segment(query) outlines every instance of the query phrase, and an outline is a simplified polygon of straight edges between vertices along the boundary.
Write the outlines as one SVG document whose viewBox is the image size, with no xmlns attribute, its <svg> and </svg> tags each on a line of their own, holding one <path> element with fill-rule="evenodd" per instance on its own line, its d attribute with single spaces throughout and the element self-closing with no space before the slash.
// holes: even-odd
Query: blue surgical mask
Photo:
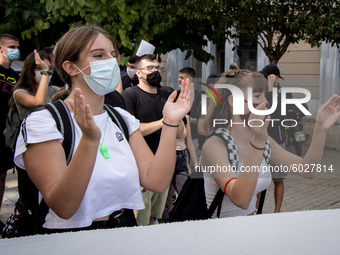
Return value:
<svg viewBox="0 0 340 255">
<path fill-rule="evenodd" d="M 136 72 L 136 70 L 131 68 L 127 68 L 126 70 L 128 75 L 130 79 L 134 79 Z"/>
<path fill-rule="evenodd" d="M 120 70 L 115 57 L 109 59 L 96 61 L 88 63 L 90 64 L 81 70 L 75 65 L 81 74 L 82 73 L 85 80 L 89 86 L 96 94 L 101 95 L 105 95 L 109 93 L 114 91 L 117 87 L 120 81 Z M 89 76 L 84 74 L 83 71 L 89 66 L 91 70 L 91 74 Z"/>
<path fill-rule="evenodd" d="M 3 56 L 5 56 L 7 60 L 11 61 L 15 61 L 19 59 L 20 55 L 20 53 L 19 49 L 6 48 L 7 50 L 7 54 Z M 5 48 L 4 46 L 3 48 Z"/>
</svg>

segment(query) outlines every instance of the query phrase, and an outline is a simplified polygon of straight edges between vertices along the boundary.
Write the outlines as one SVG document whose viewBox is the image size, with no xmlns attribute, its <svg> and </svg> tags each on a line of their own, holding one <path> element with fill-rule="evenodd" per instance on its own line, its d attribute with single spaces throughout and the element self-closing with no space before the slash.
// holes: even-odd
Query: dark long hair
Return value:
<svg viewBox="0 0 340 255">
<path fill-rule="evenodd" d="M 13 92 L 18 89 L 24 89 L 35 94 L 38 88 L 39 84 L 35 79 L 35 70 L 37 67 L 35 63 L 35 59 L 34 52 L 31 52 L 26 58 L 24 62 L 20 77 L 14 88 Z M 14 110 L 16 110 L 15 102 L 14 101 L 13 96 L 11 96 L 11 97 L 8 104 Z M 46 54 L 38 52 L 41 59 L 41 60 L 45 60 L 46 59 L 50 61 L 49 57 Z"/>
</svg>

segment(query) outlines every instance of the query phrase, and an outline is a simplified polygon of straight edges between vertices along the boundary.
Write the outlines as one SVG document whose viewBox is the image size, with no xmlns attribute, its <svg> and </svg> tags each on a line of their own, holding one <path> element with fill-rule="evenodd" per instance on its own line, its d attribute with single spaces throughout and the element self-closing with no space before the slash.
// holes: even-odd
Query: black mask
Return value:
<svg viewBox="0 0 340 255">
<path fill-rule="evenodd" d="M 156 87 L 159 85 L 162 80 L 162 78 L 160 72 L 156 71 L 154 72 L 153 72 L 149 74 L 148 74 L 146 79 L 147 83 L 151 86 Z"/>
</svg>

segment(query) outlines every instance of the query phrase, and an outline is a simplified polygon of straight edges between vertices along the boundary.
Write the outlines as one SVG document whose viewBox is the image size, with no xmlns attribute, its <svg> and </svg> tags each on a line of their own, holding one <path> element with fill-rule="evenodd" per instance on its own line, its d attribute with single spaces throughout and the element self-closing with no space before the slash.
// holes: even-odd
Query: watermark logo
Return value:
<svg viewBox="0 0 340 255">
<path fill-rule="evenodd" d="M 281 88 L 281 115 L 286 115 L 287 104 L 294 105 L 305 115 L 312 115 L 305 107 L 303 104 L 308 102 L 311 98 L 311 93 L 307 89 L 301 88 L 291 87 L 289 88 Z M 229 89 L 233 97 L 233 114 L 237 115 L 244 114 L 244 97 L 243 93 L 241 89 L 234 85 L 228 84 L 216 84 L 214 87 L 217 89 Z M 276 110 L 277 106 L 277 99 L 278 95 L 277 88 L 273 88 L 272 97 L 273 95 L 272 102 L 273 102 L 271 108 L 266 110 L 258 110 L 254 108 L 252 100 L 252 96 L 253 92 L 251 87 L 247 88 L 248 98 L 248 107 L 251 112 L 257 115 L 268 115 L 272 113 Z M 201 110 L 201 115 L 206 115 L 207 109 L 207 104 L 206 95 L 202 93 L 201 97 L 202 101 Z M 297 98 L 287 98 L 287 93 L 300 93 L 305 95 L 305 97 Z M 202 83 L 214 92 L 220 101 L 221 106 L 222 102 L 217 92 L 212 86 Z M 202 89 L 213 98 L 216 106 L 216 101 L 208 90 Z"/>
<path fill-rule="evenodd" d="M 287 105 L 294 105 L 305 115 L 312 115 L 306 108 L 303 104 L 308 102 L 311 98 L 311 94 L 309 90 L 303 88 L 291 87 L 281 88 L 281 115 L 286 117 L 287 113 Z M 209 88 L 216 96 L 220 102 L 222 107 L 222 102 L 219 95 L 215 89 L 229 89 L 233 97 L 233 114 L 238 115 L 244 115 L 244 95 L 242 90 L 238 87 L 234 85 L 228 84 L 215 84 L 214 88 L 210 85 L 202 83 L 201 84 Z M 265 110 L 257 110 L 253 105 L 253 90 L 250 86 L 248 89 L 247 87 L 248 103 L 248 108 L 251 113 L 258 115 L 269 115 L 273 113 L 277 108 L 278 100 L 278 91 L 276 87 L 273 88 L 272 95 L 272 104 L 270 108 Z M 207 94 L 212 98 L 217 107 L 217 102 L 212 93 L 208 89 L 201 88 L 206 94 L 201 95 L 201 115 L 207 115 Z M 287 98 L 287 94 L 294 93 L 302 94 L 303 96 L 299 98 Z M 215 119 L 213 124 L 224 124 L 228 123 L 228 120 Z M 284 127 L 291 127 L 286 125 L 282 122 L 288 121 L 292 121 L 296 124 L 296 121 L 292 119 L 287 119 L 280 122 Z M 273 126 L 274 121 L 280 121 L 276 119 L 269 120 L 267 121 L 271 121 Z M 262 123 L 264 121 L 259 121 Z"/>
<path fill-rule="evenodd" d="M 202 115 L 206 115 L 207 107 L 207 93 L 212 99 L 216 107 L 217 103 L 217 102 L 215 98 L 212 93 L 208 90 L 204 88 L 200 88 L 200 90 L 204 91 L 206 94 L 202 94 L 201 96 L 201 100 L 202 104 L 201 105 Z M 207 87 L 209 89 L 214 93 L 219 101 L 219 102 L 222 107 L 222 101 L 219 95 L 215 89 L 210 85 L 203 83 L 199 82 L 199 84 L 200 84 Z"/>
</svg>

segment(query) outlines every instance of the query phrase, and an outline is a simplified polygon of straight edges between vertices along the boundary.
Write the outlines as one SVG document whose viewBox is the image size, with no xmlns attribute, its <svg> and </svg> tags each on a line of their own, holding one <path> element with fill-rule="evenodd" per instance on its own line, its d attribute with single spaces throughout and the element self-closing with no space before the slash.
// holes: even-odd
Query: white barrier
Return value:
<svg viewBox="0 0 340 255">
<path fill-rule="evenodd" d="M 193 254 L 197 255 L 228 254 L 268 254 L 272 255 L 285 254 L 340 254 L 340 209 L 330 210 L 308 211 L 288 213 L 270 214 L 201 221 L 164 224 L 144 227 L 104 230 L 99 230 L 28 237 L 0 240 L 0 253 L 5 255 L 18 254 L 60 254 L 64 255 L 69 254 L 140 254 Z"/>
</svg>

